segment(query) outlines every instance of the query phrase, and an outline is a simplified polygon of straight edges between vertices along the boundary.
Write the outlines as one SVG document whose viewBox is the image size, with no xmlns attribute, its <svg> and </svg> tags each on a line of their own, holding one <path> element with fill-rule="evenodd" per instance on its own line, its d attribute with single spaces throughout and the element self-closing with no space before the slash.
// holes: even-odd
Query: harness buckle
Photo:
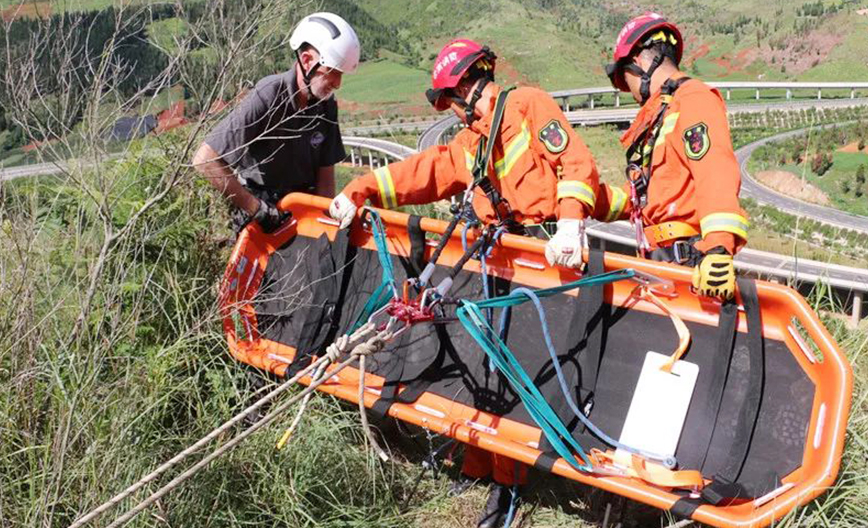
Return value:
<svg viewBox="0 0 868 528">
<path fill-rule="evenodd" d="M 687 240 L 677 240 L 672 244 L 673 262 L 682 265 L 686 263 L 690 260 L 693 248 Z"/>
</svg>

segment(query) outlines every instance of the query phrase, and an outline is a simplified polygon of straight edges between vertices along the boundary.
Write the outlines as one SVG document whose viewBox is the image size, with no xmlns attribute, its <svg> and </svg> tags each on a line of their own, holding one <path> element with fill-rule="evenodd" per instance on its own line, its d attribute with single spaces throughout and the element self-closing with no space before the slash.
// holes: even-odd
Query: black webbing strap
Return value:
<svg viewBox="0 0 868 528">
<path fill-rule="evenodd" d="M 445 354 L 443 344 L 444 340 L 448 340 L 448 334 L 441 324 L 435 327 L 441 345 L 439 353 L 423 371 L 413 379 L 405 383 L 404 390 L 399 392 L 399 388 L 405 373 L 407 350 L 400 351 L 397 365 L 388 373 L 384 381 L 380 396 L 371 407 L 370 412 L 379 419 L 387 418 L 390 408 L 396 403 L 413 403 L 426 391 L 431 384 L 442 376 L 444 369 Z M 395 348 L 400 349 L 404 348 L 410 340 L 411 331 L 407 331 L 401 337 Z"/>
<path fill-rule="evenodd" d="M 380 419 L 386 418 L 393 403 L 412 403 L 431 385 L 430 375 L 434 365 L 443 359 L 435 359 L 418 377 L 406 384 L 404 390 L 399 393 L 398 390 L 405 373 L 407 353 L 403 352 L 396 355 L 394 368 L 386 375 L 380 396 L 369 411 Z M 407 229 L 411 244 L 410 255 L 406 268 L 408 277 L 417 277 L 426 266 L 425 257 L 426 234 L 421 228 L 421 216 L 411 215 L 408 224 Z M 400 349 L 406 346 L 412 332 L 408 331 L 401 336 L 396 344 L 396 348 Z"/>
<path fill-rule="evenodd" d="M 489 164 L 495 144 L 500 135 L 504 111 L 507 98 L 512 88 L 506 88 L 499 93 L 496 101 L 488 140 L 481 136 L 477 150 L 473 170 L 473 180 L 471 188 L 478 186 L 483 190 L 489 200 L 499 222 L 507 221 L 511 215 L 511 210 L 508 203 L 494 187 L 488 173 Z"/>
<path fill-rule="evenodd" d="M 697 402 L 696 412 L 701 416 L 715 417 L 712 427 L 701 427 L 693 429 L 689 435 L 683 435 L 679 444 L 679 449 L 691 452 L 702 453 L 702 458 L 697 467 L 702 469 L 705 465 L 712 439 L 718 426 L 718 417 L 722 404 L 725 386 L 729 375 L 732 359 L 737 328 L 738 305 L 733 301 L 727 301 L 721 306 L 718 322 L 718 334 L 716 352 L 713 357 L 710 369 L 709 385 L 704 389 L 709 396 L 701 402 Z"/>
<path fill-rule="evenodd" d="M 735 430 L 735 437 L 731 442 L 726 464 L 715 476 L 726 482 L 737 482 L 745 463 L 757 422 L 764 388 L 765 372 L 765 359 L 761 317 L 755 280 L 740 278 L 738 282 L 738 290 L 741 295 L 747 320 L 748 332 L 747 336 L 749 355 L 749 378 L 747 391 L 739 413 Z"/>
<path fill-rule="evenodd" d="M 654 146 L 658 139 L 671 98 L 682 84 L 692 79 L 686 76 L 676 80 L 668 79 L 661 88 L 661 93 L 665 97 L 656 116 L 647 129 L 635 139 L 626 151 L 627 173 L 628 182 L 635 187 L 638 203 L 633 206 L 644 207 L 647 199 L 647 193 L 651 177 L 651 164 L 653 155 L 646 156 L 646 149 L 648 145 Z M 635 177 L 632 173 L 631 167 L 641 167 L 641 176 Z M 638 163 L 636 158 L 638 152 Z"/>
<path fill-rule="evenodd" d="M 332 243 L 324 233 L 313 246 L 314 255 L 304 260 L 308 282 L 314 289 L 309 309 L 304 312 L 303 319 L 296 348 L 296 354 L 287 371 L 287 376 L 292 376 L 307 366 L 312 356 L 317 355 L 325 344 L 334 339 L 340 317 L 340 309 L 346 288 L 346 280 L 352 267 L 350 254 L 354 252 L 349 240 L 348 230 L 340 230 Z"/>
<path fill-rule="evenodd" d="M 581 290 L 576 302 L 577 306 L 569 326 L 568 343 L 571 357 L 583 351 L 586 359 L 580 362 L 582 366 L 578 371 L 573 370 L 568 381 L 569 386 L 577 387 L 579 408 L 589 414 L 593 406 L 593 397 L 596 386 L 603 351 L 604 331 L 612 308 L 604 300 L 604 287 L 590 287 Z M 543 451 L 534 464 L 537 469 L 550 471 L 559 457 L 545 435 L 541 435 L 539 450 Z M 549 402 L 562 422 L 570 427 L 578 421 L 564 398 L 558 398 L 553 402 Z M 598 249 L 591 249 L 585 278 L 604 273 L 604 252 Z M 578 433 L 584 432 L 583 424 Z M 586 345 L 579 350 L 582 341 Z M 582 376 L 579 380 L 579 370 Z"/>
<path fill-rule="evenodd" d="M 417 215 L 411 215 L 408 220 L 407 231 L 411 244 L 408 262 L 409 266 L 407 270 L 409 277 L 417 278 L 426 265 L 425 260 L 425 248 L 426 242 L 425 233 L 421 227 L 421 217 Z"/>
<path fill-rule="evenodd" d="M 749 279 L 739 278 L 738 286 L 748 323 L 747 344 L 749 356 L 749 373 L 748 386 L 740 408 L 735 428 L 735 437 L 729 444 L 729 451 L 723 468 L 714 475 L 712 482 L 703 488 L 700 498 L 684 497 L 675 502 L 670 509 L 674 514 L 689 519 L 697 508 L 703 504 L 720 505 L 738 499 L 742 500 L 752 498 L 756 494 L 737 481 L 744 467 L 758 419 L 765 381 L 765 358 L 761 316 L 755 281 Z M 737 318 L 737 305 L 727 302 L 721 309 L 721 338 L 719 342 L 718 356 L 722 347 L 730 347 L 730 365 L 734 342 L 727 342 L 724 335 L 728 333 L 724 328 L 724 324 L 735 326 Z M 707 441 L 709 445 L 718 424 L 720 414 L 716 414 L 715 425 Z M 715 380 L 714 390 L 729 379 L 729 368 L 723 382 Z M 721 396 L 713 398 L 717 403 L 717 412 L 719 413 Z M 724 309 L 732 310 L 733 314 L 724 318 Z M 708 450 L 702 465 L 707 461 Z M 772 476 L 770 480 L 777 480 L 777 476 Z"/>
</svg>

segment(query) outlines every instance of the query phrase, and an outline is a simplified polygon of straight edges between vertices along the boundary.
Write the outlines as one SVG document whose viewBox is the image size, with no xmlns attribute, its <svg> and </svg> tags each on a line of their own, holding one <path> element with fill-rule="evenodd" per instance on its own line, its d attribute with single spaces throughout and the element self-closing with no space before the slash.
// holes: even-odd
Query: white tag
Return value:
<svg viewBox="0 0 868 528">
<path fill-rule="evenodd" d="M 647 353 L 619 441 L 623 444 L 659 455 L 674 456 L 678 441 L 680 437 L 699 371 L 698 365 L 682 361 L 676 362 L 670 374 L 660 369 L 671 357 L 651 351 Z"/>
</svg>

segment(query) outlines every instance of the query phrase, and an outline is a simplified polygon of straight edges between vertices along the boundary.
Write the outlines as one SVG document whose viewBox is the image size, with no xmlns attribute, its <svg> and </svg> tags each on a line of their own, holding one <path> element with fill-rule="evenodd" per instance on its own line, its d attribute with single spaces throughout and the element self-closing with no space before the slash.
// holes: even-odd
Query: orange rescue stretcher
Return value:
<svg viewBox="0 0 868 528">
<path fill-rule="evenodd" d="M 569 415 L 543 345 L 539 321 L 532 307 L 514 308 L 508 323 L 499 325 L 502 336 L 539 389 L 593 460 L 594 471 L 581 471 L 557 454 L 504 378 L 495 371 L 479 347 L 453 319 L 417 323 L 368 362 L 364 401 L 370 412 L 389 416 L 544 470 L 636 500 L 712 526 L 727 527 L 764 527 L 824 492 L 834 482 L 839 469 L 852 390 L 852 373 L 846 358 L 804 299 L 790 287 L 761 281 L 740 282 L 736 302 L 726 306 L 690 293 L 691 269 L 610 253 L 590 252 L 586 275 L 631 269 L 662 302 L 637 297 L 637 282 L 625 280 L 558 294 L 544 301 L 562 369 L 585 415 L 601 429 L 618 438 L 647 352 L 683 349 L 684 337 L 671 323 L 679 319 L 690 331 L 690 344 L 681 359 L 696 364 L 699 372 L 675 453 L 676 469 L 634 456 L 623 458 Z M 221 284 L 220 303 L 230 353 L 240 361 L 283 377 L 304 367 L 338 336 L 348 332 L 380 281 L 381 269 L 371 228 L 357 219 L 349 231 L 341 231 L 327 213 L 328 199 L 293 193 L 282 200 L 279 208 L 292 212 L 292 220 L 273 234 L 264 234 L 255 223 L 242 230 Z M 517 287 L 548 288 L 578 280 L 579 272 L 547 266 L 542 240 L 507 234 L 501 237 L 484 263 L 490 293 L 502 295 Z M 446 228 L 446 222 L 379 209 L 397 279 L 416 276 Z M 482 297 L 482 262 L 471 258 L 456 277 L 450 294 L 456 299 Z M 318 389 L 358 404 L 358 371 L 348 367 Z M 439 257 L 435 278 L 460 260 L 465 252 L 460 234 L 454 234 Z"/>
</svg>

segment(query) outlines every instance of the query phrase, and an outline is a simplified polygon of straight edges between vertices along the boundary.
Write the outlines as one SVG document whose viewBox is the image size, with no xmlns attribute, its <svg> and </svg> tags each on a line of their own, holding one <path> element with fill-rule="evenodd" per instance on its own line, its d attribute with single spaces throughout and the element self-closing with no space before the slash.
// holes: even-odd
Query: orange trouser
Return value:
<svg viewBox="0 0 868 528">
<path fill-rule="evenodd" d="M 465 444 L 462 468 L 462 474 L 475 479 L 480 479 L 491 476 L 496 483 L 510 486 L 515 484 L 524 485 L 527 480 L 527 466 L 510 458 L 487 451 L 473 445 Z"/>
</svg>

